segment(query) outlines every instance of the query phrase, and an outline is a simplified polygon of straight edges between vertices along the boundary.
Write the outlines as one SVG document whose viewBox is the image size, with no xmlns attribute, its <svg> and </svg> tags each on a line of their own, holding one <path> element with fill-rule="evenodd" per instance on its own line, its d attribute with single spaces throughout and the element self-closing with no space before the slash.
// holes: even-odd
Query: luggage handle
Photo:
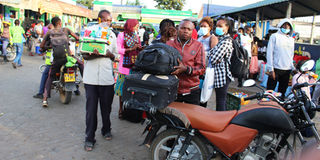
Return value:
<svg viewBox="0 0 320 160">
<path fill-rule="evenodd" d="M 160 54 L 157 54 L 154 58 L 153 62 L 152 62 L 148 64 L 144 64 L 143 66 L 149 66 L 155 64 L 156 64 L 158 58 Z M 147 53 L 150 53 L 155 51 L 159 49 L 151 49 L 149 50 L 143 50 Z M 140 61 L 144 58 L 146 54 L 144 54 L 136 61 Z"/>
<path fill-rule="evenodd" d="M 150 96 L 156 96 L 157 94 L 157 92 L 155 91 L 150 90 L 141 88 L 133 87 L 128 87 L 127 90 L 129 92 L 134 92 L 146 94 Z"/>
</svg>

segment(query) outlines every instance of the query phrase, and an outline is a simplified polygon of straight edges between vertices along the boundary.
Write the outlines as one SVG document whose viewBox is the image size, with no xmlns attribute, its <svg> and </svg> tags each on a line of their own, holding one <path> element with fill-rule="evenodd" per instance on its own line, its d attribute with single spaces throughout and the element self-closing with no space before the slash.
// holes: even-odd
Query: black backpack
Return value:
<svg viewBox="0 0 320 160">
<path fill-rule="evenodd" d="M 139 54 L 135 63 L 135 70 L 144 72 L 145 73 L 160 75 L 167 75 L 172 74 L 170 73 L 174 71 L 174 66 L 178 66 L 178 60 L 179 58 L 181 62 L 182 61 L 182 57 L 179 52 L 179 51 L 172 47 L 163 43 L 156 43 L 147 47 L 139 53 Z"/>
<path fill-rule="evenodd" d="M 52 29 L 54 30 L 50 30 L 50 43 L 52 47 L 53 53 L 54 60 L 55 59 L 62 59 L 66 58 L 66 56 L 69 50 L 69 43 L 68 38 L 66 34 L 63 30 L 64 29 L 56 30 Z"/>
<path fill-rule="evenodd" d="M 249 64 L 249 58 L 247 50 L 242 47 L 238 42 L 230 37 L 227 38 L 230 38 L 232 41 L 234 50 L 233 51 L 230 60 L 230 70 L 233 77 L 238 78 L 243 78 L 248 74 Z"/>
</svg>

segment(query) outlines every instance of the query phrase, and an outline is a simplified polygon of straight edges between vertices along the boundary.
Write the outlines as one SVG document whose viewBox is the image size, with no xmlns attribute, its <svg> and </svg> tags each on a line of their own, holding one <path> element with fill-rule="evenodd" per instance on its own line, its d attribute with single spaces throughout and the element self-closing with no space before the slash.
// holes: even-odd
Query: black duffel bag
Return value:
<svg viewBox="0 0 320 160">
<path fill-rule="evenodd" d="M 135 63 L 135 70 L 141 71 L 145 73 L 153 74 L 158 75 L 168 75 L 172 73 L 175 70 L 174 67 L 179 65 L 178 60 L 182 61 L 182 57 L 179 52 L 179 51 L 174 48 L 163 43 L 157 43 L 147 47 L 139 53 L 139 54 Z"/>
</svg>

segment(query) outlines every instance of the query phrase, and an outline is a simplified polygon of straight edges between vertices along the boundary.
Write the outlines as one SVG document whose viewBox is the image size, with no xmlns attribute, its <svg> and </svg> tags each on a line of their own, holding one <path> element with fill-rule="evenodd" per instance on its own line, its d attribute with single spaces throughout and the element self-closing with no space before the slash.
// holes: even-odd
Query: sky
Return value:
<svg viewBox="0 0 320 160">
<path fill-rule="evenodd" d="M 199 13 L 199 12 L 201 8 L 202 4 L 207 4 L 208 2 L 209 1 L 210 4 L 222 5 L 229 6 L 239 7 L 253 3 L 260 1 L 262 0 L 260 0 L 186 0 L 185 6 L 184 6 L 183 10 L 187 10 L 191 9 L 193 12 L 194 13 Z M 141 3 L 151 9 L 157 4 L 154 0 L 140 0 Z M 108 1 L 112 1 L 114 5 L 115 4 L 121 4 L 121 0 L 105 0 Z M 123 0 L 124 5 L 125 4 L 127 0 Z M 133 2 L 136 0 L 128 0 Z"/>
</svg>

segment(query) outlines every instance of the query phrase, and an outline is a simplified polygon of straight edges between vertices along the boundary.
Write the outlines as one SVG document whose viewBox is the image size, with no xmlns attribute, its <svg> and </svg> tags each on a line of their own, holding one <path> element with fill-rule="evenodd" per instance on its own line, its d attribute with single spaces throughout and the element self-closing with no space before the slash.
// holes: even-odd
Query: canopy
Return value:
<svg viewBox="0 0 320 160">
<path fill-rule="evenodd" d="M 318 0 L 266 0 L 262 1 L 245 6 L 233 9 L 220 13 L 214 15 L 211 17 L 216 17 L 222 15 L 230 16 L 231 17 L 235 19 L 236 19 L 240 16 L 241 19 L 247 21 L 252 21 L 256 20 L 256 13 L 259 8 L 264 18 L 270 20 L 274 19 L 278 19 L 286 17 L 286 11 L 288 7 L 289 2 L 293 3 L 292 4 L 292 8 L 291 15 L 292 18 L 298 17 L 311 16 L 320 14 L 320 4 Z"/>
</svg>

